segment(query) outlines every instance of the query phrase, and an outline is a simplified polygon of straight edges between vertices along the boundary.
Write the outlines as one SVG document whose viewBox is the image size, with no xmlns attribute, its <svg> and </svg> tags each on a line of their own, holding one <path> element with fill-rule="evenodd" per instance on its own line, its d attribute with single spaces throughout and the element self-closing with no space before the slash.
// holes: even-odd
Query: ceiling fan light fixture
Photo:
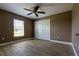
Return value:
<svg viewBox="0 0 79 59">
<path fill-rule="evenodd" d="M 41 7 L 38 6 L 36 6 L 32 9 L 34 10 L 27 9 L 25 8 L 23 9 L 28 11 L 32 12 L 26 15 L 30 15 L 34 13 L 36 16 L 36 17 L 40 17 L 38 15 L 38 13 L 42 14 L 46 14 L 47 13 L 43 12 L 37 10 Z"/>
</svg>

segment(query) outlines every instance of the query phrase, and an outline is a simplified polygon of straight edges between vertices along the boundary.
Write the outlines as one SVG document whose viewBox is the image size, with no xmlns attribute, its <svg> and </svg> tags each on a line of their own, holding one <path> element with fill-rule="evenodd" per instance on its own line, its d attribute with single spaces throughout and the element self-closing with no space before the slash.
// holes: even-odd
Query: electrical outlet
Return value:
<svg viewBox="0 0 79 59">
<path fill-rule="evenodd" d="M 57 36 L 57 40 L 58 39 L 61 37 Z"/>
<path fill-rule="evenodd" d="M 2 36 L 2 40 L 5 40 L 4 36 L 3 38 Z"/>
</svg>

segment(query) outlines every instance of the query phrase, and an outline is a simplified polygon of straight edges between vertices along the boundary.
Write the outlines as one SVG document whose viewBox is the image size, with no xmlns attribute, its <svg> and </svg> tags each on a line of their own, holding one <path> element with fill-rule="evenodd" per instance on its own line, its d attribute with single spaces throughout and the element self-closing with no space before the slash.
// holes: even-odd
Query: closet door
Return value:
<svg viewBox="0 0 79 59">
<path fill-rule="evenodd" d="M 50 19 L 43 19 L 45 20 L 40 20 L 35 22 L 35 38 L 46 40 L 50 40 Z"/>
</svg>

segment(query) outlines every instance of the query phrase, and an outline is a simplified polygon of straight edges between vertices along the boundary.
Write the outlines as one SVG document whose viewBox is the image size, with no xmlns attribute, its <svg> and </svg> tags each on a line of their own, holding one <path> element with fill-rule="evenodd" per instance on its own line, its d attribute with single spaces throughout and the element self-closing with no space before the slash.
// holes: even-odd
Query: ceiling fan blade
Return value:
<svg viewBox="0 0 79 59">
<path fill-rule="evenodd" d="M 38 17 L 38 14 L 34 12 L 37 17 Z"/>
<path fill-rule="evenodd" d="M 33 10 L 37 11 L 39 8 L 39 6 L 37 6 L 33 8 L 35 9 Z"/>
<path fill-rule="evenodd" d="M 26 15 L 31 15 L 33 13 L 30 13 Z"/>
<path fill-rule="evenodd" d="M 32 10 L 24 8 L 24 10 L 32 11 Z"/>
<path fill-rule="evenodd" d="M 38 13 L 47 14 L 44 12 L 36 12 Z"/>
</svg>

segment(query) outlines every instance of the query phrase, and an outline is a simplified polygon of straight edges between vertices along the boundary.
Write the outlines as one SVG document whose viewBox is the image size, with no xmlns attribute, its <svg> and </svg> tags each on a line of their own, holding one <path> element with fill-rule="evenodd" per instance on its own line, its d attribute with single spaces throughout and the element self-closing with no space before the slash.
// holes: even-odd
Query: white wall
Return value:
<svg viewBox="0 0 79 59">
<path fill-rule="evenodd" d="M 74 4 L 72 11 L 72 42 L 76 52 L 76 56 L 77 54 L 79 57 L 79 2 L 78 4 Z M 76 34 L 77 34 L 77 35 L 76 36 Z"/>
<path fill-rule="evenodd" d="M 35 21 L 35 38 L 46 40 L 50 40 L 50 19 L 47 19 L 43 20 Z"/>
</svg>

